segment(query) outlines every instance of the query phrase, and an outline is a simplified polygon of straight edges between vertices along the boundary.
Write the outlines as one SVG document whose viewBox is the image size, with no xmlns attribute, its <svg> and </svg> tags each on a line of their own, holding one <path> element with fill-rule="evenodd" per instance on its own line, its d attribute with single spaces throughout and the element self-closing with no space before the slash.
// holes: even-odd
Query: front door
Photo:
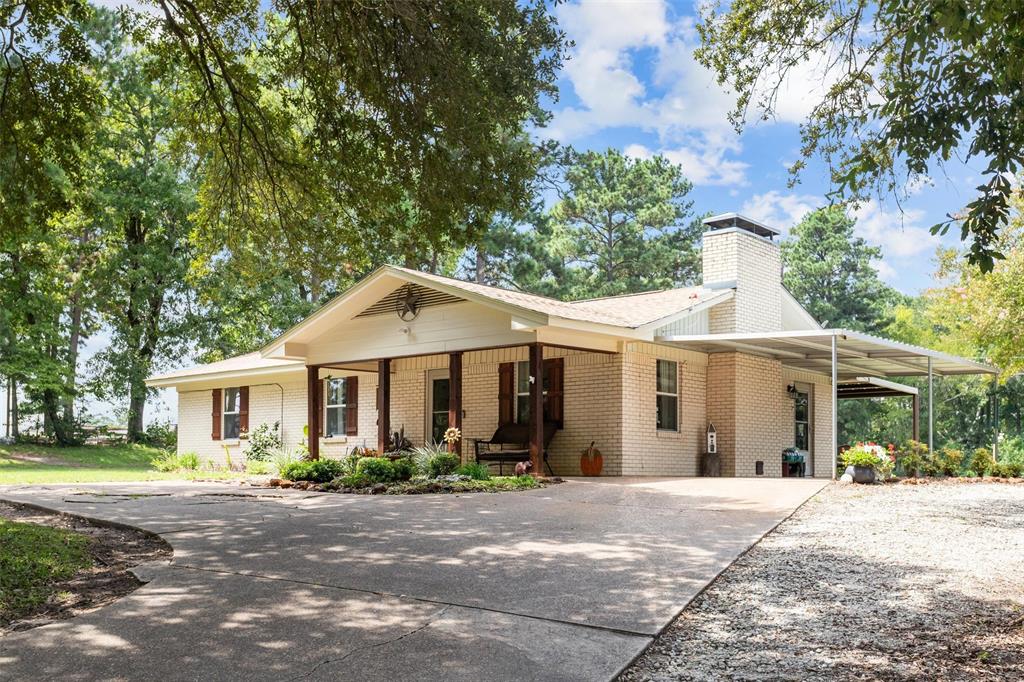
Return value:
<svg viewBox="0 0 1024 682">
<path fill-rule="evenodd" d="M 448 418 L 449 412 L 450 382 L 447 374 L 432 373 L 428 375 L 427 390 L 427 432 L 430 442 L 440 445 L 444 440 L 444 435 L 449 426 Z"/>
<path fill-rule="evenodd" d="M 797 384 L 794 409 L 794 445 L 804 458 L 804 475 L 808 475 L 811 470 L 811 419 L 810 386 Z"/>
</svg>

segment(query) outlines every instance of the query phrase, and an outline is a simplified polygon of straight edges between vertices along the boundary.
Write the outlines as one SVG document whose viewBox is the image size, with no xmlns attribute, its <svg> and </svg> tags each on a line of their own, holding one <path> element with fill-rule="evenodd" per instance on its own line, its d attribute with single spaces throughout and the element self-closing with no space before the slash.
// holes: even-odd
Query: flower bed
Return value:
<svg viewBox="0 0 1024 682">
<path fill-rule="evenodd" d="M 354 482 L 342 476 L 328 483 L 318 483 L 307 481 L 292 481 L 285 479 L 271 479 L 268 485 L 272 487 L 293 488 L 329 492 L 356 494 L 412 495 L 421 494 L 484 493 L 506 492 L 533 489 L 560 482 L 560 479 L 539 479 L 531 476 L 509 477 L 494 477 L 483 480 L 473 479 L 467 476 L 453 475 L 436 478 L 419 477 L 405 481 L 383 482 Z"/>
</svg>

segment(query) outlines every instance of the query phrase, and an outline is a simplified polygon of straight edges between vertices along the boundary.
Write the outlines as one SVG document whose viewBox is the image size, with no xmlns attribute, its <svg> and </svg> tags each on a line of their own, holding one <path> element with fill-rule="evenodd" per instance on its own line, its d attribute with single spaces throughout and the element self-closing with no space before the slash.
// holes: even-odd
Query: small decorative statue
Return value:
<svg viewBox="0 0 1024 682">
<path fill-rule="evenodd" d="M 523 461 L 519 462 L 515 465 L 515 476 L 521 476 L 526 475 L 532 468 L 532 461 Z"/>
</svg>

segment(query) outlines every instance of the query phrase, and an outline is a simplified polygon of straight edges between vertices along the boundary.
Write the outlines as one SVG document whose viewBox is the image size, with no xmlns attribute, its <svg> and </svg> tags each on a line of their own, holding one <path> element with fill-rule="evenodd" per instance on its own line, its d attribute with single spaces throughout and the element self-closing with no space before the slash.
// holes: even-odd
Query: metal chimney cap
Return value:
<svg viewBox="0 0 1024 682">
<path fill-rule="evenodd" d="M 756 235 L 770 240 L 775 236 L 782 232 L 757 221 L 734 212 L 730 212 L 710 217 L 703 220 L 703 224 L 709 227 L 711 231 L 732 228 L 738 228 L 752 233 Z"/>
</svg>

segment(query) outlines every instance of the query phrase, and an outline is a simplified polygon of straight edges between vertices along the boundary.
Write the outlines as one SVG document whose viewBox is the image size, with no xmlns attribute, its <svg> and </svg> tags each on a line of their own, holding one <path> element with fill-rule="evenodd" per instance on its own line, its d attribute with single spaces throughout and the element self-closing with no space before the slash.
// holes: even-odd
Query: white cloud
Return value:
<svg viewBox="0 0 1024 682">
<path fill-rule="evenodd" d="M 773 190 L 762 194 L 754 195 L 743 204 L 739 212 L 785 232 L 786 233 L 807 214 L 827 203 L 823 198 L 814 195 L 785 193 Z"/>
<path fill-rule="evenodd" d="M 700 185 L 746 184 L 747 164 L 734 158 L 741 148 L 726 116 L 734 100 L 717 85 L 712 74 L 697 63 L 692 54 L 698 42 L 692 16 L 672 24 L 664 1 L 656 1 L 623 3 L 583 1 L 558 8 L 559 21 L 577 45 L 563 71 L 581 103 L 557 111 L 546 133 L 568 143 L 604 129 L 629 126 L 658 134 L 657 150 L 644 148 L 646 154 L 660 153 L 682 165 L 688 178 Z M 652 96 L 635 71 L 634 58 L 639 50 L 651 50 L 651 84 L 660 94 Z M 635 156 L 641 145 L 630 145 Z"/>
<path fill-rule="evenodd" d="M 905 259 L 934 251 L 940 244 L 940 239 L 920 224 L 926 215 L 922 210 L 901 210 L 889 211 L 876 200 L 870 199 L 851 210 L 851 214 L 856 220 L 855 232 L 871 244 L 881 246 L 884 259 Z"/>
</svg>

